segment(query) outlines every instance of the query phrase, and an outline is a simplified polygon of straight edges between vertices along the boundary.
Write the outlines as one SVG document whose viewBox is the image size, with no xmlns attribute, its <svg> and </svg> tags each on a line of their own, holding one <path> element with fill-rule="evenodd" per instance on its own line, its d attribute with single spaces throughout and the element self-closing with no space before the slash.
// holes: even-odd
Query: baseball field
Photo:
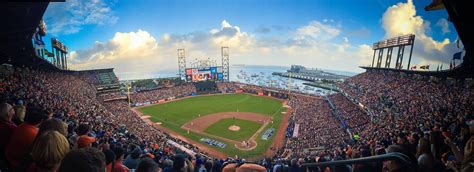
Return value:
<svg viewBox="0 0 474 172">
<path fill-rule="evenodd" d="M 284 135 L 284 129 L 278 130 L 281 126 L 280 125 L 287 122 L 285 116 L 286 109 L 283 105 L 283 101 L 281 100 L 264 96 L 258 96 L 246 94 L 223 94 L 220 95 L 196 96 L 153 105 L 137 108 L 141 115 L 149 116 L 149 120 L 156 124 L 155 126 L 169 132 L 173 135 L 178 137 L 200 147 L 202 151 L 219 157 L 236 155 L 247 158 L 263 156 L 267 150 L 271 147 L 277 134 Z M 201 138 L 206 138 L 218 141 L 227 145 L 223 148 L 218 146 L 214 146 L 201 142 Z M 267 140 L 262 139 L 262 134 L 270 128 L 274 128 L 276 132 Z M 282 142 L 282 137 L 277 140 Z"/>
</svg>

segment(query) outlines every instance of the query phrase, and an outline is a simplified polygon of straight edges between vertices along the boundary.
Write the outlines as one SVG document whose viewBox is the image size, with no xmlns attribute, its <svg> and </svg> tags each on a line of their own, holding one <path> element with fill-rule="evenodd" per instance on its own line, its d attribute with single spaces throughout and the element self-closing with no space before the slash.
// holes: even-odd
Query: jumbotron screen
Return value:
<svg viewBox="0 0 474 172">
<path fill-rule="evenodd" d="M 187 68 L 186 71 L 186 80 L 189 81 L 195 82 L 213 80 L 223 80 L 223 71 L 222 66 L 217 66 L 217 67 L 197 68 Z"/>
</svg>

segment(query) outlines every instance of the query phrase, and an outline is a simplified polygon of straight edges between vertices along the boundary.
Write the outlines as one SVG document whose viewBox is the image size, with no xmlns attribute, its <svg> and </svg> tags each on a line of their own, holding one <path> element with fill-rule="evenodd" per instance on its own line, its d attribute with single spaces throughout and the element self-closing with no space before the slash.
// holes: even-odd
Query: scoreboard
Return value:
<svg viewBox="0 0 474 172">
<path fill-rule="evenodd" d="M 196 68 L 187 68 L 185 72 L 187 81 L 197 82 L 202 81 L 210 81 L 208 80 L 217 81 L 222 81 L 223 79 L 223 70 L 222 66 L 216 66 L 216 67 Z"/>
</svg>

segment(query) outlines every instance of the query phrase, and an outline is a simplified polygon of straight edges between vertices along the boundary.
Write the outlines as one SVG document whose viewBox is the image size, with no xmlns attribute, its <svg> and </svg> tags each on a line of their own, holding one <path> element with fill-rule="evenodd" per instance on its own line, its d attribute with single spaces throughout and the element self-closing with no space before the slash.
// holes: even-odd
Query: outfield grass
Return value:
<svg viewBox="0 0 474 172">
<path fill-rule="evenodd" d="M 273 116 L 274 123 L 266 126 L 263 131 L 271 127 L 278 129 L 283 116 L 282 112 L 287 110 L 282 106 L 282 102 L 278 100 L 262 96 L 256 96 L 245 94 L 222 94 L 224 95 L 201 96 L 197 96 L 175 101 L 139 108 L 138 110 L 144 114 L 150 116 L 150 120 L 154 122 L 161 122 L 161 125 L 195 141 L 199 142 L 199 139 L 204 138 L 199 134 L 191 132 L 188 135 L 186 130 L 182 129 L 181 126 L 187 122 L 197 117 L 221 112 L 252 112 L 264 115 Z M 264 153 L 267 149 L 272 144 L 274 136 L 268 140 L 262 140 L 260 136 L 256 140 L 258 145 L 255 149 L 248 151 L 241 151 L 235 148 L 235 146 L 224 141 L 219 140 L 228 144 L 224 149 L 216 147 L 212 147 L 217 150 L 221 151 L 230 156 L 237 155 L 241 157 L 249 157 L 258 156 Z"/>
<path fill-rule="evenodd" d="M 262 124 L 252 121 L 238 119 L 228 118 L 227 119 L 223 119 L 218 121 L 210 126 L 203 131 L 205 132 L 214 135 L 233 140 L 237 141 L 241 141 L 248 140 L 262 125 Z M 236 131 L 232 131 L 228 129 L 231 125 L 235 125 L 240 127 L 240 130 Z"/>
</svg>

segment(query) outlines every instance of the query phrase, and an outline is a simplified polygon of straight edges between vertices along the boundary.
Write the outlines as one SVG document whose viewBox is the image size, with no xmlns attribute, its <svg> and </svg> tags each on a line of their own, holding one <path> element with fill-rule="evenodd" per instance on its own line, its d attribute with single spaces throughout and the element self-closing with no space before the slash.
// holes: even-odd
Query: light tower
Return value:
<svg viewBox="0 0 474 172">
<path fill-rule="evenodd" d="M 225 82 L 229 82 L 229 47 L 221 47 L 222 59 L 223 75 L 223 81 Z"/>
<path fill-rule="evenodd" d="M 178 62 L 179 72 L 179 76 L 182 80 L 186 80 L 186 76 L 185 71 L 186 67 L 185 56 L 185 50 L 183 49 L 179 49 L 177 50 L 178 54 Z"/>
</svg>

